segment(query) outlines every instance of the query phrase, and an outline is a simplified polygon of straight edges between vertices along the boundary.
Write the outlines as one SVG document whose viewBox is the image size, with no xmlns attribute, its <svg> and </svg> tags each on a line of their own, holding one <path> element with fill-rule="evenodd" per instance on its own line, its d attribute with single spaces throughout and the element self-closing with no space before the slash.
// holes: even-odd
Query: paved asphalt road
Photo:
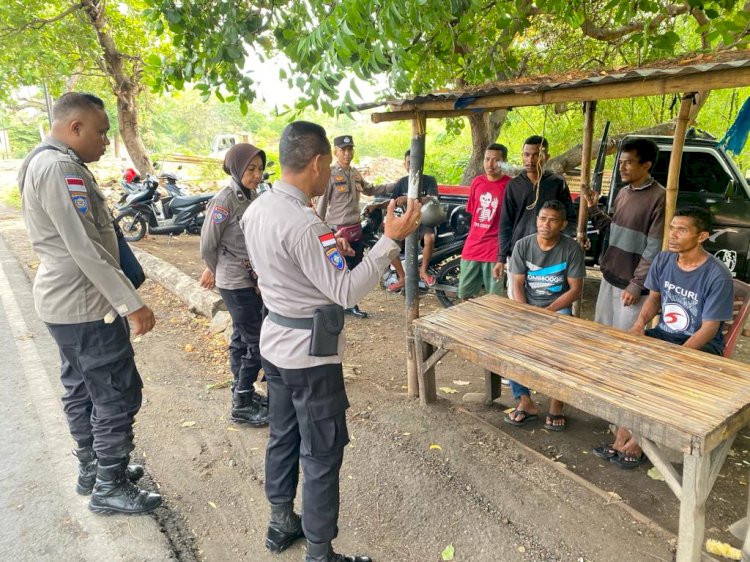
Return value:
<svg viewBox="0 0 750 562">
<path fill-rule="evenodd" d="M 0 412 L 0 559 L 10 561 L 161 561 L 173 559 L 168 543 L 154 519 L 148 515 L 135 517 L 95 515 L 88 510 L 87 498 L 77 495 L 74 488 L 78 461 L 71 454 L 73 443 L 64 420 L 60 399 L 62 388 L 59 382 L 59 356 L 54 342 L 34 311 L 30 285 L 21 268 L 0 236 Z"/>
</svg>

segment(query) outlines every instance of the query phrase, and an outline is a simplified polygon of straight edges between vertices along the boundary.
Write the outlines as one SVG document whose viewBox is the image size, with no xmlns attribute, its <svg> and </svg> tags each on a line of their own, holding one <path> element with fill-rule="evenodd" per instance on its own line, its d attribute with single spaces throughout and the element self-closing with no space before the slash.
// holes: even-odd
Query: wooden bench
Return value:
<svg viewBox="0 0 750 562">
<path fill-rule="evenodd" d="M 705 503 L 738 431 L 750 421 L 750 369 L 741 363 L 645 337 L 634 336 L 593 322 L 561 315 L 492 295 L 488 295 L 445 310 L 441 310 L 414 321 L 420 399 L 424 405 L 436 401 L 435 365 L 446 353 L 451 352 L 478 365 L 610 422 L 627 427 L 637 435 L 644 450 L 680 501 L 677 562 L 700 561 L 705 525 Z M 682 478 L 665 456 L 664 449 L 678 450 L 685 456 Z M 488 401 L 499 395 L 498 376 L 486 375 Z"/>
</svg>

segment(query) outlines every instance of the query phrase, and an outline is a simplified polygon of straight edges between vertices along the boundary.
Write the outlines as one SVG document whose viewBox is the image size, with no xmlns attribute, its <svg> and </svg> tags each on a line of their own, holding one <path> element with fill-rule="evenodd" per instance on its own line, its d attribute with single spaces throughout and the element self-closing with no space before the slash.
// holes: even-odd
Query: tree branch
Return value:
<svg viewBox="0 0 750 562">
<path fill-rule="evenodd" d="M 667 19 L 690 12 L 690 7 L 687 5 L 669 5 L 666 9 L 667 13 L 658 15 L 648 22 L 635 22 L 616 28 L 602 27 L 598 26 L 590 20 L 586 19 L 581 27 L 582 32 L 587 36 L 597 40 L 606 41 L 614 41 L 636 32 L 645 30 L 654 31 L 661 23 Z"/>
<path fill-rule="evenodd" d="M 54 17 L 46 19 L 42 18 L 37 18 L 23 24 L 19 28 L 9 27 L 3 28 L 0 32 L 0 37 L 5 37 L 14 34 L 23 32 L 27 30 L 38 30 L 45 26 L 61 20 L 83 7 L 83 3 L 79 2 L 71 6 L 66 10 Z"/>
</svg>

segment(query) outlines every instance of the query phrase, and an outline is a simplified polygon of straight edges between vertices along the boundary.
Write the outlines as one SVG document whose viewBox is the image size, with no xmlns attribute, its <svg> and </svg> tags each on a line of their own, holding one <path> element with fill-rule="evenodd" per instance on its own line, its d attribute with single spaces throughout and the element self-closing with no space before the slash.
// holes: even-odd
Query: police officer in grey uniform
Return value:
<svg viewBox="0 0 750 562">
<path fill-rule="evenodd" d="M 230 184 L 217 193 L 208 206 L 201 234 L 200 252 L 206 267 L 199 282 L 206 289 L 218 288 L 232 319 L 233 331 L 229 347 L 230 357 L 230 368 L 233 376 L 231 420 L 257 427 L 268 424 L 267 401 L 253 390 L 261 367 L 259 346 L 263 307 L 263 302 L 259 293 L 254 273 L 251 268 L 240 223 L 243 213 L 258 196 L 257 187 L 261 180 L 266 163 L 265 152 L 250 144 L 240 143 L 235 145 L 227 152 L 224 162 L 224 171 L 231 176 Z"/>
<path fill-rule="evenodd" d="M 364 180 L 359 171 L 351 166 L 354 152 L 354 143 L 352 135 L 343 135 L 334 138 L 334 156 L 336 160 L 331 170 L 331 176 L 326 190 L 317 202 L 317 212 L 331 227 L 337 235 L 346 237 L 355 253 L 352 257 L 344 256 L 349 269 L 356 267 L 362 260 L 365 246 L 361 238 L 361 227 L 360 194 L 373 195 L 384 195 L 392 191 L 395 185 L 394 183 L 375 186 Z M 355 302 L 354 305 L 346 308 L 346 312 L 360 318 L 367 318 L 368 314 L 360 309 Z M 351 236 L 346 232 L 357 233 Z"/>
<path fill-rule="evenodd" d="M 277 552 L 285 549 L 304 534 L 307 540 L 306 562 L 370 562 L 367 556 L 344 556 L 334 552 L 330 542 L 336 537 L 339 506 L 339 473 L 348 437 L 345 412 L 349 404 L 344 386 L 342 359 L 344 350 L 343 307 L 352 306 L 372 289 L 400 249 L 396 242 L 415 230 L 419 222 L 419 210 L 413 199 L 409 201 L 405 214 L 399 218 L 393 216 L 394 202 L 389 206 L 384 235 L 356 268 L 349 270 L 341 254 L 351 250 L 345 242 L 338 243 L 333 232 L 310 207 L 310 199 L 323 193 L 328 184 L 332 157 L 325 130 L 317 124 L 299 121 L 285 127 L 280 140 L 281 179 L 248 210 L 242 220 L 248 250 L 268 311 L 261 333 L 261 356 L 268 383 L 270 434 L 266 457 L 266 494 L 271 506 L 271 517 L 266 542 L 267 548 Z M 303 472 L 303 511 L 301 523 L 293 508 L 299 476 L 299 464 Z"/>
<path fill-rule="evenodd" d="M 111 215 L 104 197 L 86 164 L 100 159 L 109 143 L 107 136 L 109 122 L 101 98 L 76 92 L 63 95 L 53 106 L 53 122 L 50 137 L 26 158 L 19 173 L 23 216 L 31 243 L 40 261 L 33 288 L 36 310 L 58 345 L 61 358 L 61 381 L 65 390 L 62 401 L 70 431 L 77 444 L 75 452 L 79 460 L 78 493 L 91 495 L 89 509 L 99 513 L 141 513 L 153 510 L 161 504 L 160 495 L 139 488 L 130 481 L 144 474 L 140 467 L 128 469 L 129 456 L 133 448 L 133 420 L 141 405 L 142 380 L 136 368 L 128 321 L 132 322 L 134 335 L 147 334 L 155 324 L 153 312 L 146 306 L 120 268 L 118 244 Z"/>
</svg>

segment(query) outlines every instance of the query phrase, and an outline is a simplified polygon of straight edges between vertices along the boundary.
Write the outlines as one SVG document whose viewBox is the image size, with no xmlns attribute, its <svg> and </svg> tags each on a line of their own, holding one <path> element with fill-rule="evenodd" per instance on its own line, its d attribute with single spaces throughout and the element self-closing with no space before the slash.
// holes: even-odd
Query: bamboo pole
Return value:
<svg viewBox="0 0 750 562">
<path fill-rule="evenodd" d="M 405 272 L 406 276 L 405 284 L 406 300 L 407 366 L 407 393 L 409 397 L 417 398 L 419 394 L 418 385 L 416 344 L 413 332 L 412 322 L 419 317 L 419 294 L 418 251 L 419 237 L 417 230 L 407 237 L 405 246 L 406 262 Z M 422 113 L 415 113 L 412 122 L 412 131 L 408 197 L 418 199 L 421 185 L 425 154 L 426 119 Z"/>
<path fill-rule="evenodd" d="M 662 245 L 662 249 L 666 250 L 668 245 L 669 229 L 671 221 L 675 214 L 677 197 L 679 186 L 681 163 L 686 133 L 689 122 L 690 111 L 695 99 L 695 92 L 683 95 L 679 111 L 669 163 L 666 190 L 665 214 L 664 233 Z"/>
<path fill-rule="evenodd" d="M 597 101 L 586 101 L 584 104 L 584 126 L 582 146 L 581 176 L 578 219 L 576 239 L 585 251 L 587 241 L 587 229 L 588 207 L 586 196 L 591 191 L 590 187 L 591 171 L 591 161 L 593 145 L 593 135 Z M 576 317 L 580 317 L 582 305 L 582 294 L 573 305 L 573 313 Z"/>
</svg>

